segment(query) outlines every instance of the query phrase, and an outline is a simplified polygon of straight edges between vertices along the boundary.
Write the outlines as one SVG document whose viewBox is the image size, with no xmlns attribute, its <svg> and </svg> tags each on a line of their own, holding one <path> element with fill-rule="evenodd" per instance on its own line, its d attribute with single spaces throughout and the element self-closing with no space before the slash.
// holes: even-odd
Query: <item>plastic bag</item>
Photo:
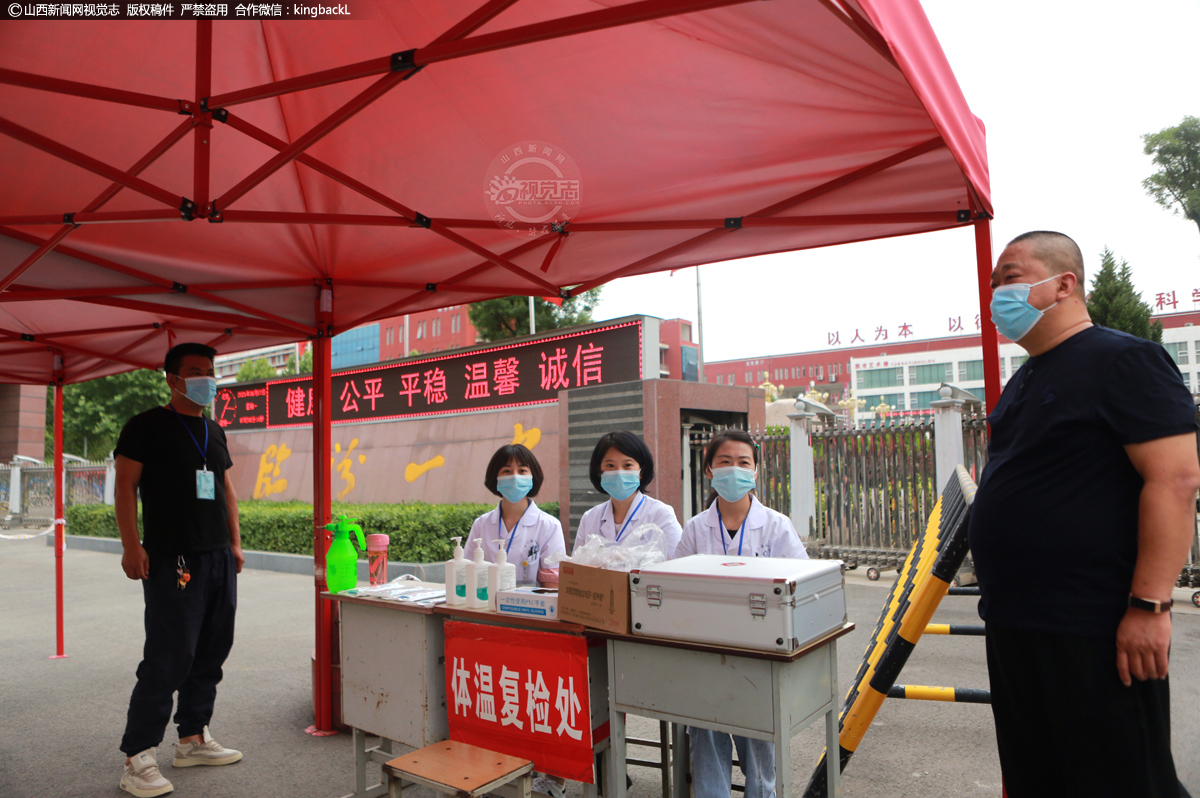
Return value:
<svg viewBox="0 0 1200 798">
<path fill-rule="evenodd" d="M 610 570 L 627 572 L 633 569 L 647 567 L 668 560 L 666 534 L 654 523 L 645 523 L 630 531 L 618 542 L 598 536 L 592 536 L 568 557 L 565 552 L 548 555 L 544 562 L 548 567 L 557 568 L 562 561 Z"/>
<path fill-rule="evenodd" d="M 404 574 L 385 584 L 366 587 L 357 587 L 343 592 L 344 595 L 371 597 L 394 601 L 404 601 L 416 603 L 425 606 L 445 602 L 445 593 L 444 589 L 431 588 L 427 585 L 422 584 L 412 574 Z"/>
</svg>

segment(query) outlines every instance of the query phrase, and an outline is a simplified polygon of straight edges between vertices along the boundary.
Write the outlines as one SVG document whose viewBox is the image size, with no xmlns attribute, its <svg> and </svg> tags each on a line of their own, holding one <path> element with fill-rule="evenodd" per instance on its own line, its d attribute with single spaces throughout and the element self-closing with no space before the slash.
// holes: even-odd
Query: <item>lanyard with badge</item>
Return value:
<svg viewBox="0 0 1200 798">
<path fill-rule="evenodd" d="M 728 552 L 726 540 L 727 535 L 718 504 L 717 509 L 721 539 L 724 552 L 727 556 Z M 739 539 L 738 556 L 742 555 L 742 547 L 744 543 L 744 532 L 747 519 L 748 521 L 749 512 L 748 511 L 739 531 Z"/>
<path fill-rule="evenodd" d="M 203 448 L 183 419 L 174 406 L 168 405 L 175 414 L 202 456 L 202 468 L 196 471 L 196 498 L 202 500 L 215 500 L 215 475 L 207 469 L 207 451 L 209 440 L 209 430 L 206 421 L 201 417 L 204 422 L 205 439 Z"/>
<path fill-rule="evenodd" d="M 626 520 L 620 531 L 615 538 L 615 542 L 620 542 L 621 539 L 626 529 L 637 513 L 640 509 L 646 498 L 643 494 L 642 498 Z"/>
<path fill-rule="evenodd" d="M 516 532 L 524 516 L 529 510 L 533 503 L 530 501 L 522 515 L 514 526 L 505 550 L 506 557 L 509 555 Z M 497 540 L 503 540 L 502 512 L 501 508 L 498 504 Z M 522 563 L 522 567 L 528 567 L 529 563 L 529 558 L 535 557 L 537 552 L 537 547 L 534 543 L 527 552 L 526 558 Z"/>
</svg>

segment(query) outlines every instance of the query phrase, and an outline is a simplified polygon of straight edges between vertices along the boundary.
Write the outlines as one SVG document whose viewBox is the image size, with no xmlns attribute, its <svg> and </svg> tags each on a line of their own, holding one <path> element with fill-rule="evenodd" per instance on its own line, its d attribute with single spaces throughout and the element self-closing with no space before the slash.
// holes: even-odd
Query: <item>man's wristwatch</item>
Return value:
<svg viewBox="0 0 1200 798">
<path fill-rule="evenodd" d="M 1169 599 L 1165 601 L 1143 599 L 1130 595 L 1128 602 L 1129 607 L 1157 614 L 1165 613 L 1169 613 L 1173 604 L 1173 600 Z"/>
</svg>

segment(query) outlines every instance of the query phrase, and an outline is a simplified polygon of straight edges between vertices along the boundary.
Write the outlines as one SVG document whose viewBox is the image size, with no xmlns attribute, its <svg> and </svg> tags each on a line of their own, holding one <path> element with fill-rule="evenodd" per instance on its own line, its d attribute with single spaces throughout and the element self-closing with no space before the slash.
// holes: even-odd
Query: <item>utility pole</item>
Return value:
<svg viewBox="0 0 1200 798">
<path fill-rule="evenodd" d="M 535 310 L 534 297 L 530 296 L 528 298 L 529 320 L 529 325 L 530 335 L 536 334 Z"/>
</svg>

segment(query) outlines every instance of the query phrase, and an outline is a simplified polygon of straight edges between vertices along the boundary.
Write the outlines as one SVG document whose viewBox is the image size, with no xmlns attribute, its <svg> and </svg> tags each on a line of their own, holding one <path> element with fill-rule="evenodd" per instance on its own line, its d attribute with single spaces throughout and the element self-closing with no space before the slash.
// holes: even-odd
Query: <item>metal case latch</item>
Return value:
<svg viewBox="0 0 1200 798">
<path fill-rule="evenodd" d="M 764 617 L 767 613 L 767 600 L 765 595 L 761 594 L 749 594 L 749 605 L 751 615 L 755 617 Z"/>
<path fill-rule="evenodd" d="M 661 606 L 661 594 L 662 596 L 661 586 L 655 585 L 647 585 L 647 604 L 652 607 L 657 607 Z"/>
</svg>

